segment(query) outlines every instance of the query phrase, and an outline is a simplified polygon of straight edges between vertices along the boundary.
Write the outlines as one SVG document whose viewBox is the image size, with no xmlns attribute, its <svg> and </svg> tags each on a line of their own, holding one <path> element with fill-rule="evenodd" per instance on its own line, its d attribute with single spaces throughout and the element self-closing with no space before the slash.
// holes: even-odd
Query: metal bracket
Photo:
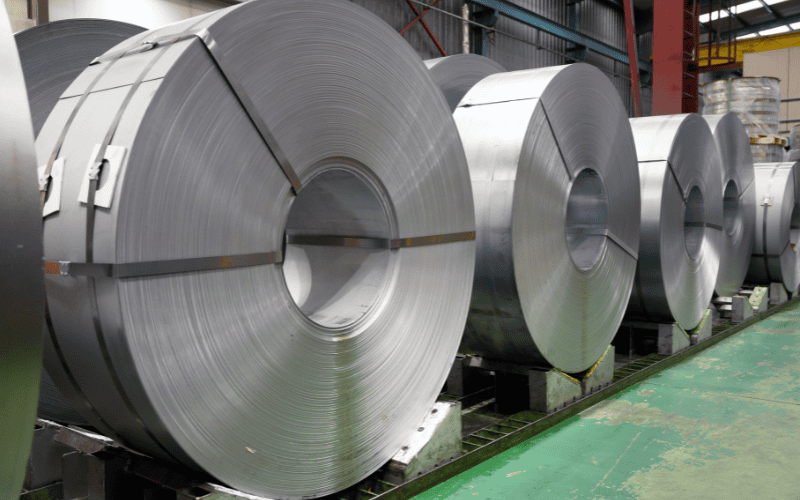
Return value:
<svg viewBox="0 0 800 500">
<path fill-rule="evenodd" d="M 92 151 L 90 162 L 85 173 L 78 197 L 79 202 L 86 204 L 88 201 L 89 185 L 92 180 L 98 180 L 102 172 L 104 180 L 99 187 L 96 192 L 93 205 L 105 208 L 111 207 L 116 184 L 126 153 L 126 148 L 118 146 L 107 146 L 105 156 L 102 162 L 95 162 L 94 160 L 98 155 L 102 146 L 98 143 Z M 105 169 L 102 165 L 106 165 Z"/>
<path fill-rule="evenodd" d="M 48 168 L 47 164 L 38 168 L 39 182 L 39 187 L 41 192 L 45 193 L 46 200 L 42 208 L 43 217 L 60 211 L 60 207 L 63 179 L 63 173 L 66 161 L 65 158 L 59 158 L 53 162 L 49 175 L 47 172 Z"/>
</svg>

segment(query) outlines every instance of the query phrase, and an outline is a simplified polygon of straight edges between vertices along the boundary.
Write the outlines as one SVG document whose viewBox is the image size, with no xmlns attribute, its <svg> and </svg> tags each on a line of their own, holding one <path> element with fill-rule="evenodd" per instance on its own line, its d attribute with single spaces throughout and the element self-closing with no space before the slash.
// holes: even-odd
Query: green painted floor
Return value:
<svg viewBox="0 0 800 500">
<path fill-rule="evenodd" d="M 800 309 L 795 306 L 746 329 L 697 356 L 619 394 L 591 408 L 544 433 L 416 497 L 420 499 L 618 499 L 800 499 Z"/>
</svg>

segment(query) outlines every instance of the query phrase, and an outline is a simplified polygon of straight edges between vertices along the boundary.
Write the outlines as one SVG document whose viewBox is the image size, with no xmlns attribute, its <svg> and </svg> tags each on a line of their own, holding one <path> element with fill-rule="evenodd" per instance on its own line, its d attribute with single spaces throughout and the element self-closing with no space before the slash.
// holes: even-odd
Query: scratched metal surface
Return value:
<svg viewBox="0 0 800 500">
<path fill-rule="evenodd" d="M 539 498 L 580 499 L 621 498 L 629 499 L 716 498 L 739 499 L 764 498 L 796 498 L 800 487 L 800 478 L 795 471 L 800 459 L 800 450 L 796 445 L 800 436 L 800 308 L 795 306 L 745 330 L 698 356 L 595 406 L 543 434 L 496 457 L 420 495 L 416 499 L 497 499 Z"/>
</svg>

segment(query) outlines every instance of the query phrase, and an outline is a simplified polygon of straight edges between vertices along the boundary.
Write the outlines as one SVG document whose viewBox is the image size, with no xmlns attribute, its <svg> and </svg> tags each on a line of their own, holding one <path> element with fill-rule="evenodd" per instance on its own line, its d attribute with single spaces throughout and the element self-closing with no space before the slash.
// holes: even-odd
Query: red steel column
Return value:
<svg viewBox="0 0 800 500">
<path fill-rule="evenodd" d="M 638 52 L 637 48 L 634 15 L 632 0 L 624 0 L 625 17 L 627 40 L 627 47 L 631 78 L 631 85 L 634 104 L 634 117 L 642 117 L 642 109 L 638 67 Z"/>
<path fill-rule="evenodd" d="M 653 64 L 654 69 L 653 80 L 653 102 L 652 111 L 653 115 L 679 114 L 683 112 L 684 64 L 684 35 L 688 36 L 685 31 L 685 9 L 694 5 L 693 0 L 654 0 Z"/>
</svg>

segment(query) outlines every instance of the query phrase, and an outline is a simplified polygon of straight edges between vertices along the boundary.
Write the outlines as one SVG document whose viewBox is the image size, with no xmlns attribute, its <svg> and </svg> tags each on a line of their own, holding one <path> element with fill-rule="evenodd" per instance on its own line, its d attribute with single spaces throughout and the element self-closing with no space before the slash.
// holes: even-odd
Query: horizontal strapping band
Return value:
<svg viewBox="0 0 800 500">
<path fill-rule="evenodd" d="M 614 233 L 608 229 L 572 227 L 568 227 L 565 231 L 569 234 L 580 236 L 605 236 L 626 253 L 635 259 L 633 260 L 638 260 L 638 252 L 635 251 Z"/>
<path fill-rule="evenodd" d="M 230 269 L 277 264 L 282 262 L 282 252 L 277 252 L 239 255 L 210 257 L 114 264 L 100 263 L 79 263 L 66 261 L 56 262 L 45 262 L 45 273 L 50 274 L 58 274 L 66 276 L 83 276 L 121 278 L 132 278 Z"/>
<path fill-rule="evenodd" d="M 287 235 L 286 240 L 287 244 L 327 246 L 368 249 L 396 249 L 436 245 L 464 241 L 470 241 L 475 239 L 475 232 L 466 232 L 413 238 L 395 239 L 351 237 L 324 235 Z"/>
<path fill-rule="evenodd" d="M 723 230 L 723 227 L 719 225 L 707 222 L 685 222 L 684 225 L 686 227 L 705 227 L 721 231 Z"/>
</svg>

